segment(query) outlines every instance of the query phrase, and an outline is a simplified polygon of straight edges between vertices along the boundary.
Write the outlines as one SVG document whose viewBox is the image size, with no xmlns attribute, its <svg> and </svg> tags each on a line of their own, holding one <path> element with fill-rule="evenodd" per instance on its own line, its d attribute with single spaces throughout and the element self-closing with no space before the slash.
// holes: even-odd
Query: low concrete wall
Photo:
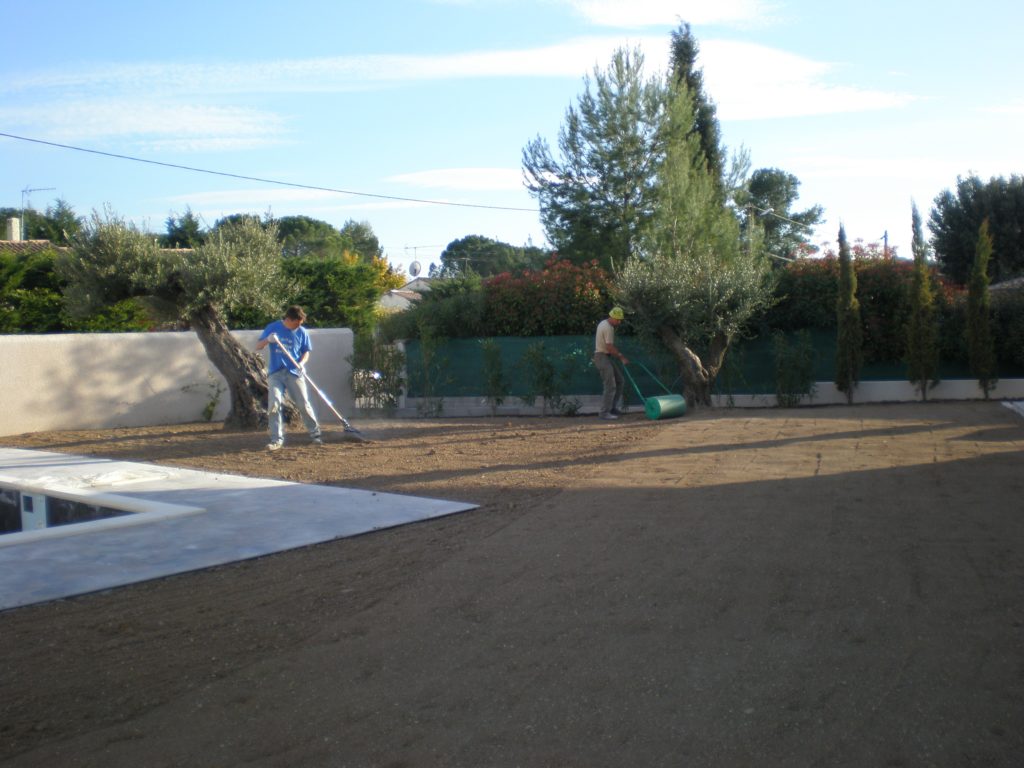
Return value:
<svg viewBox="0 0 1024 768">
<path fill-rule="evenodd" d="M 862 381 L 854 391 L 853 403 L 915 402 L 920 400 L 920 395 L 914 386 L 906 381 Z M 928 388 L 928 400 L 979 400 L 985 397 L 976 380 L 954 379 L 939 382 L 936 386 Z M 801 405 L 817 405 L 846 404 L 848 398 L 830 381 L 816 382 L 814 398 L 802 400 Z M 715 405 L 742 407 L 767 407 L 776 405 L 776 397 L 772 395 L 735 395 L 731 397 L 721 396 L 715 397 Z M 990 391 L 989 398 L 993 400 L 1016 399 L 1024 398 L 1024 379 L 1008 379 L 999 381 L 994 390 Z"/>
<path fill-rule="evenodd" d="M 920 400 L 919 394 L 910 383 L 903 381 L 869 381 L 860 383 L 854 395 L 854 404 L 894 402 L 914 402 Z M 929 391 L 929 400 L 981 400 L 984 396 L 975 380 L 957 380 L 942 381 Z M 491 416 L 492 410 L 484 397 L 445 397 L 441 399 L 441 416 Z M 778 404 L 774 395 L 735 394 L 731 396 L 717 395 L 712 398 L 714 407 L 740 407 L 755 408 L 774 407 Z M 816 382 L 814 398 L 802 401 L 801 406 L 847 404 L 846 395 L 836 389 L 834 382 Z M 533 406 L 528 406 L 516 397 L 510 397 L 492 412 L 498 416 L 537 416 L 543 414 L 543 400 L 539 397 Z M 1024 400 L 1024 379 L 1001 380 L 989 396 L 992 400 Z M 422 398 L 403 398 L 401 406 L 395 414 L 400 417 L 418 417 L 431 404 Z M 575 396 L 581 415 L 597 414 L 601 403 L 599 395 Z M 633 392 L 629 392 L 627 407 L 633 413 L 644 409 Z"/>
<path fill-rule="evenodd" d="M 0 394 L 0 436 L 50 430 L 146 426 L 201 421 L 206 406 L 225 383 L 208 358 L 198 337 L 192 332 L 159 333 L 0 335 L 0 357 L 7 371 Z M 353 350 L 353 332 L 348 329 L 309 329 L 314 349 L 307 371 L 343 414 L 350 414 L 353 402 L 349 359 Z M 261 331 L 238 331 L 233 334 L 246 347 L 252 349 Z M 230 409 L 227 393 L 223 391 L 212 418 L 221 421 Z M 317 410 L 326 425 L 336 420 L 324 404 L 318 403 Z"/>
</svg>

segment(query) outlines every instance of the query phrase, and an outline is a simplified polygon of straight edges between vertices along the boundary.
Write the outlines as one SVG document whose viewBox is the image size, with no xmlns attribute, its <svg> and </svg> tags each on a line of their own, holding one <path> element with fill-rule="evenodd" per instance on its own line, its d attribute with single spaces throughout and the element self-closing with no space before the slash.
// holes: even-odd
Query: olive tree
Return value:
<svg viewBox="0 0 1024 768">
<path fill-rule="evenodd" d="M 224 318 L 225 310 L 238 306 L 260 307 L 269 312 L 279 311 L 291 289 L 281 272 L 280 248 L 273 223 L 242 217 L 221 223 L 192 251 L 172 251 L 160 249 L 152 235 L 108 211 L 101 215 L 95 212 L 74 241 L 72 251 L 61 258 L 57 268 L 66 281 L 65 298 L 69 311 L 78 314 L 131 297 L 142 298 L 155 313 L 181 320 L 196 332 L 210 360 L 227 381 L 231 405 L 224 427 L 234 429 L 255 429 L 266 425 L 267 381 L 262 359 L 242 346 L 230 333 Z"/>
<path fill-rule="evenodd" d="M 723 364 L 730 345 L 754 315 L 771 304 L 773 272 L 758 237 L 743 237 L 737 213 L 722 202 L 719 179 L 709 172 L 699 137 L 693 130 L 693 98 L 685 82 L 677 81 L 669 87 L 666 117 L 667 150 L 658 174 L 658 205 L 643 238 L 641 252 L 628 260 L 615 282 L 621 302 L 630 310 L 630 321 L 641 334 L 659 341 L 679 363 L 686 399 L 693 404 L 711 405 L 711 386 Z"/>
</svg>

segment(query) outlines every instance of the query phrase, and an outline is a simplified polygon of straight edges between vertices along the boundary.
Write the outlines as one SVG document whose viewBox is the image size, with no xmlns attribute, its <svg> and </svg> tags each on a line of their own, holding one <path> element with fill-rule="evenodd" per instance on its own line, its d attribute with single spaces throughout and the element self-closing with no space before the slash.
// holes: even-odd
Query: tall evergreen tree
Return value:
<svg viewBox="0 0 1024 768">
<path fill-rule="evenodd" d="M 927 248 L 923 236 L 921 218 L 916 204 L 912 204 L 912 247 L 914 262 L 914 273 L 910 299 L 911 308 L 907 331 L 907 378 L 920 391 L 922 400 L 926 402 L 929 386 L 937 383 L 939 359 L 938 334 L 934 295 L 932 289 L 930 273 L 927 262 Z"/>
<path fill-rule="evenodd" d="M 844 227 L 841 225 L 839 231 L 839 265 L 837 311 L 837 354 L 835 383 L 838 390 L 846 395 L 848 404 L 853 402 L 853 395 L 858 383 L 863 360 L 863 331 L 857 294 L 857 279 L 851 254 Z"/>
<path fill-rule="evenodd" d="M 971 374 L 977 378 L 986 400 L 997 381 L 997 367 L 991 320 L 988 268 L 993 249 L 993 242 L 989 229 L 989 222 L 986 218 L 981 224 L 978 235 L 973 266 L 968 286 L 968 316 L 966 333 Z"/>
<path fill-rule="evenodd" d="M 593 78 L 585 78 L 585 90 L 574 107 L 568 109 L 558 137 L 558 158 L 540 136 L 528 143 L 523 152 L 524 183 L 540 204 L 541 219 L 548 239 L 562 258 L 578 263 L 596 260 L 605 268 L 615 269 L 637 250 L 641 233 L 653 214 L 657 171 L 664 155 L 663 126 L 665 83 L 659 79 L 644 80 L 642 52 L 619 49 L 606 70 L 595 67 Z"/>
<path fill-rule="evenodd" d="M 196 248 L 205 241 L 207 234 L 200 218 L 194 214 L 190 207 L 186 207 L 186 213 L 181 216 L 171 215 L 166 220 L 166 235 L 161 238 L 161 244 L 168 248 Z"/>
<path fill-rule="evenodd" d="M 682 23 L 671 35 L 671 64 L 673 76 L 677 84 L 685 85 L 689 92 L 693 103 L 693 118 L 691 130 L 698 137 L 703 163 L 708 174 L 719 186 L 725 178 L 725 151 L 721 141 L 721 132 L 715 104 L 705 92 L 702 71 L 697 65 L 699 46 L 687 23 Z"/>
</svg>

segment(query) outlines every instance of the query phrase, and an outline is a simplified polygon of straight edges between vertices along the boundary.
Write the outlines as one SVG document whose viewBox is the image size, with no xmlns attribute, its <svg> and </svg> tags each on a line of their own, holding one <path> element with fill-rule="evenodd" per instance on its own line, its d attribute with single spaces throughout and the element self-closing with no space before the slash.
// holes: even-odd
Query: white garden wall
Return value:
<svg viewBox="0 0 1024 768">
<path fill-rule="evenodd" d="M 194 332 L 149 333 L 0 335 L 0 357 L 6 370 L 0 390 L 0 436 L 39 431 L 144 426 L 202 421 L 204 409 L 224 381 L 207 357 L 204 349 Z M 353 405 L 349 359 L 353 350 L 353 332 L 348 329 L 309 329 L 314 347 L 308 368 L 310 375 L 344 415 L 350 413 Z M 233 333 L 245 347 L 252 349 L 261 331 L 240 331 Z M 222 420 L 230 408 L 226 391 L 221 394 L 213 419 Z M 335 419 L 321 402 L 317 409 L 326 425 Z"/>
<path fill-rule="evenodd" d="M 862 381 L 856 389 L 853 397 L 854 404 L 896 402 L 914 402 L 920 400 L 920 395 L 916 388 L 907 381 Z M 929 400 L 979 400 L 985 397 L 976 380 L 954 379 L 941 381 L 927 392 Z M 838 390 L 832 381 L 816 382 L 813 398 L 802 400 L 802 405 L 846 404 L 846 395 Z M 715 405 L 742 407 L 768 407 L 777 405 L 775 395 L 734 395 L 731 400 L 725 396 L 714 397 Z M 1024 398 L 1024 379 L 1007 379 L 999 381 L 994 389 L 990 391 L 989 398 L 993 400 L 1012 400 Z"/>
</svg>

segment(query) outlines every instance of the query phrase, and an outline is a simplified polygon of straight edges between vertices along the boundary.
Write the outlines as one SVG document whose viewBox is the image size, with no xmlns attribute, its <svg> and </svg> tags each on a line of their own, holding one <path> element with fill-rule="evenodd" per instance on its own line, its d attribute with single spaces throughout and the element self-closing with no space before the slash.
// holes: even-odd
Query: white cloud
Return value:
<svg viewBox="0 0 1024 768">
<path fill-rule="evenodd" d="M 231 94 L 259 93 L 338 92 L 394 87 L 416 82 L 474 78 L 551 77 L 579 78 L 608 63 L 615 48 L 638 47 L 644 52 L 649 77 L 667 68 L 669 47 L 663 35 L 629 38 L 606 36 L 577 38 L 541 48 L 462 52 L 429 56 L 405 55 L 348 56 L 247 63 L 205 64 L 144 64 L 32 75 L 0 82 L 0 91 L 74 92 L 80 113 L 90 93 L 101 99 L 79 123 L 95 133 L 148 133 L 160 123 L 171 124 L 197 135 L 224 136 L 225 126 L 235 124 L 238 136 L 274 135 L 283 122 L 278 117 L 253 110 L 182 106 L 145 103 L 154 90 L 179 102 Z M 724 40 L 707 40 L 700 44 L 700 60 L 709 92 L 718 105 L 721 119 L 745 119 L 861 111 L 898 106 L 910 100 L 902 94 L 833 83 L 836 66 L 764 46 Z M 57 115 L 53 125 L 72 125 L 80 120 L 70 116 L 74 108 L 63 108 L 64 119 Z"/>
<path fill-rule="evenodd" d="M 386 181 L 423 188 L 480 191 L 519 191 L 523 190 L 522 171 L 517 168 L 451 168 L 422 171 L 391 176 Z"/>
<path fill-rule="evenodd" d="M 172 145 L 195 148 L 201 145 L 226 148 L 261 146 L 278 141 L 284 130 L 284 120 L 280 116 L 263 111 L 243 108 L 223 107 L 124 98 L 91 100 L 85 99 L 52 101 L 28 107 L 0 110 L 0 119 L 11 124 L 29 124 L 37 126 L 37 134 L 53 140 L 94 140 L 114 136 L 156 137 L 149 140 L 155 144 Z"/>
<path fill-rule="evenodd" d="M 813 179 L 817 178 L 836 179 L 898 180 L 917 179 L 929 180 L 954 178 L 959 171 L 956 159 L 922 155 L 918 156 L 904 155 L 896 157 L 881 155 L 867 150 L 864 154 L 827 154 L 795 153 L 788 158 L 788 166 L 799 169 L 798 174 L 801 179 Z"/>
<path fill-rule="evenodd" d="M 478 51 L 433 55 L 384 55 L 346 56 L 243 63 L 204 64 L 143 64 L 101 67 L 85 70 L 47 72 L 0 81 L 0 92 L 49 91 L 107 95 L 149 93 L 159 87 L 161 94 L 191 94 L 337 92 L 368 89 L 412 82 L 466 78 L 515 77 L 579 77 L 591 71 L 595 64 L 606 64 L 615 48 L 634 43 L 659 52 L 668 48 L 664 37 L 639 38 L 632 43 L 619 37 L 597 37 L 577 38 L 543 48 Z"/>
<path fill-rule="evenodd" d="M 763 17 L 768 9 L 768 5 L 760 0 L 628 0 L 565 0 L 573 9 L 594 25 L 624 28 L 663 25 L 676 25 L 681 20 L 694 24 L 737 23 L 753 21 Z"/>
<path fill-rule="evenodd" d="M 699 63 L 702 67 L 707 91 L 717 104 L 719 118 L 725 120 L 745 120 L 858 112 L 903 106 L 914 99 L 911 95 L 838 84 L 833 81 L 835 65 L 810 59 L 774 48 L 742 42 L 712 40 L 701 43 Z"/>
<path fill-rule="evenodd" d="M 31 88 L 41 103 L 28 107 L 0 110 L 3 123 L 31 127 L 33 134 L 59 141 L 85 141 L 115 136 L 132 137 L 153 149 L 183 151 L 260 147 L 283 142 L 287 131 L 284 117 L 265 110 L 208 104 L 226 94 L 260 94 L 346 91 L 400 86 L 417 82 L 472 78 L 555 77 L 578 78 L 607 63 L 616 47 L 638 47 L 644 52 L 649 77 L 667 68 L 669 47 L 663 35 L 628 38 L 613 35 L 578 38 L 539 48 L 441 54 L 432 56 L 398 55 L 349 56 L 248 63 L 202 64 L 144 64 L 80 69 L 10 78 L 0 83 L 0 92 L 18 92 Z M 702 41 L 700 59 L 707 86 L 723 120 L 746 120 L 862 111 L 899 107 L 912 99 L 909 95 L 836 83 L 837 66 L 761 45 L 723 40 Z M 734 2 L 716 12 L 739 14 L 758 4 Z M 650 2 L 637 7 L 642 14 L 665 12 L 669 5 Z M 479 189 L 480 179 L 460 181 L 455 188 Z M 589 4 L 589 13 L 605 12 L 611 5 Z M 1003 107 L 1012 114 L 1024 108 L 1019 100 Z M 425 180 L 409 178 L 406 183 L 426 184 Z"/>
<path fill-rule="evenodd" d="M 288 204 L 337 198 L 340 194 L 327 191 L 303 189 L 292 189 L 270 186 L 262 188 L 211 191 L 203 192 L 195 192 L 167 198 L 170 203 L 187 204 L 193 207 L 222 207 L 229 208 L 235 206 L 250 209 L 254 207 L 264 209 L 273 203 Z"/>
<path fill-rule="evenodd" d="M 350 214 L 357 211 L 372 211 L 403 210 L 428 207 L 429 203 L 406 200 L 373 199 L 360 195 L 324 190 L 288 188 L 272 185 L 261 188 L 193 192 L 166 198 L 167 203 L 174 207 L 190 207 L 212 221 L 228 212 L 245 211 L 262 215 L 268 211 L 277 216 L 298 214 L 309 215 Z"/>
<path fill-rule="evenodd" d="M 985 110 L 988 113 L 1006 116 L 1024 116 L 1024 98 L 1012 99 L 1002 104 L 992 106 Z"/>
</svg>

